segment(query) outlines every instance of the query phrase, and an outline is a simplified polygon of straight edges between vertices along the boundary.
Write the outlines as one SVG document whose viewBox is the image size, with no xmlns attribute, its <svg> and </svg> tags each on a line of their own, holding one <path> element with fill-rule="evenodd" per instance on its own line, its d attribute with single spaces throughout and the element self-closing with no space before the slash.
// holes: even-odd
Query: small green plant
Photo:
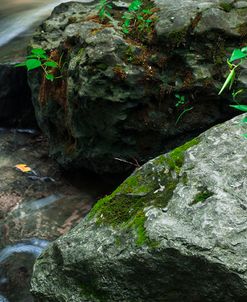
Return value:
<svg viewBox="0 0 247 302">
<path fill-rule="evenodd" d="M 138 10 L 139 11 L 142 5 L 142 1 L 140 0 L 133 0 L 130 4 L 128 8 L 128 11 L 124 13 L 122 17 L 124 20 L 123 24 L 122 25 L 122 29 L 125 34 L 128 34 L 130 30 L 129 30 L 131 23 L 131 21 L 138 17 L 137 16 L 136 14 Z"/>
<path fill-rule="evenodd" d="M 59 62 L 57 62 L 51 59 L 46 53 L 46 51 L 40 48 L 36 48 L 31 50 L 31 54 L 27 56 L 25 61 L 21 63 L 15 65 L 15 67 L 26 67 L 28 71 L 33 70 L 38 68 L 42 68 L 45 74 L 46 79 L 50 81 L 52 81 L 55 79 L 60 78 L 62 77 L 61 73 L 62 69 L 61 63 L 62 65 L 62 57 L 60 57 Z M 60 74 L 57 76 L 53 75 L 55 74 Z M 56 72 L 53 72 L 55 68 Z"/>
<path fill-rule="evenodd" d="M 124 13 L 122 17 L 124 21 L 122 25 L 122 31 L 126 34 L 130 34 L 130 32 L 137 35 L 140 39 L 140 35 L 144 35 L 152 32 L 152 26 L 151 26 L 154 21 L 154 19 L 149 17 L 153 16 L 153 11 L 149 8 L 142 8 L 144 3 L 140 0 L 133 0 L 129 6 L 128 11 Z"/>
<path fill-rule="evenodd" d="M 247 46 L 240 49 L 234 49 L 229 60 L 227 60 L 227 62 L 229 69 L 229 73 L 221 89 L 218 94 L 220 95 L 227 87 L 228 87 L 230 91 L 232 87 L 236 76 L 236 71 L 243 62 L 243 60 L 247 60 Z M 233 101 L 237 104 L 233 105 L 229 105 L 232 107 L 241 111 L 246 112 L 247 112 L 247 105 L 241 105 L 237 99 L 237 96 L 243 92 L 243 89 L 239 89 L 237 92 L 233 91 L 232 95 L 233 97 Z M 241 121 L 245 123 L 247 122 L 247 117 L 246 117 Z M 243 134 L 243 136 L 247 138 L 247 134 Z"/>
<path fill-rule="evenodd" d="M 99 4 L 98 4 L 97 8 L 99 11 L 98 10 L 98 15 L 101 21 L 103 21 L 107 18 L 111 17 L 110 9 L 111 10 L 112 10 L 112 6 L 108 0 L 100 0 Z"/>
<path fill-rule="evenodd" d="M 105 21 L 107 18 L 113 26 L 118 30 L 119 29 L 118 25 L 118 21 L 113 18 L 110 11 L 112 10 L 112 6 L 110 1 L 106 0 L 100 0 L 100 1 L 97 7 L 98 11 L 98 15 L 101 22 Z"/>
<path fill-rule="evenodd" d="M 180 108 L 182 108 L 182 111 L 179 115 L 177 119 L 175 124 L 177 125 L 180 120 L 185 113 L 193 109 L 193 107 L 186 107 L 189 105 L 189 101 L 186 99 L 184 95 L 176 94 L 175 93 L 176 102 L 175 107 Z"/>
</svg>

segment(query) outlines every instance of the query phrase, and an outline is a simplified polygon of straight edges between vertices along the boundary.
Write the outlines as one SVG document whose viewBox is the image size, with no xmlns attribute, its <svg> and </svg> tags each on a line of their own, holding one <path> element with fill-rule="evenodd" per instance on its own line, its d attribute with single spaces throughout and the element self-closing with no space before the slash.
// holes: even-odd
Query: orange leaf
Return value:
<svg viewBox="0 0 247 302">
<path fill-rule="evenodd" d="M 32 171 L 32 169 L 25 164 L 19 164 L 15 166 L 16 169 L 24 173 L 27 173 Z"/>
</svg>

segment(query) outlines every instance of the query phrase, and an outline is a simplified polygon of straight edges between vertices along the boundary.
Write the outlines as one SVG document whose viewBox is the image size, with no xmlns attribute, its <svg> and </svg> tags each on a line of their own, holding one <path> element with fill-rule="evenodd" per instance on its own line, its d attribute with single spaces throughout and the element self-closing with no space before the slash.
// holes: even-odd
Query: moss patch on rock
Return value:
<svg viewBox="0 0 247 302">
<path fill-rule="evenodd" d="M 169 166 L 173 171 L 174 169 L 176 173 L 179 173 L 182 166 L 184 162 L 184 154 L 186 150 L 199 143 L 199 139 L 197 138 L 195 138 L 187 142 L 183 145 L 174 149 L 174 150 L 170 152 L 166 158 L 166 160 Z"/>
<path fill-rule="evenodd" d="M 134 229 L 137 236 L 136 244 L 139 245 L 146 243 L 153 245 L 148 238 L 145 229 L 145 221 L 146 219 L 144 209 L 149 206 L 154 206 L 159 208 L 163 208 L 167 206 L 180 179 L 183 181 L 184 175 L 180 175 L 180 171 L 183 165 L 186 150 L 199 143 L 199 139 L 195 138 L 167 154 L 160 156 L 149 162 L 129 177 L 111 194 L 98 201 L 91 211 L 88 216 L 89 219 L 96 217 L 96 223 L 111 225 L 114 227 L 119 227 L 125 230 Z"/>
<path fill-rule="evenodd" d="M 213 195 L 213 192 L 210 191 L 206 188 L 201 188 L 199 193 L 196 194 L 191 204 L 192 205 L 199 204 L 197 203 L 203 202 L 207 199 Z"/>
</svg>

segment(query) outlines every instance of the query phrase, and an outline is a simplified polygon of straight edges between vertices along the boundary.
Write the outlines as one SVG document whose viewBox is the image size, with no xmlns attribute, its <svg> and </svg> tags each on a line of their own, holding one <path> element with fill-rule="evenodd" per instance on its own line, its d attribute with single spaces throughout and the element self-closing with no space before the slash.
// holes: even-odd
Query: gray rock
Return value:
<svg viewBox="0 0 247 302">
<path fill-rule="evenodd" d="M 125 163 L 143 163 L 161 152 L 166 152 L 197 133 L 218 122 L 229 118 L 233 113 L 227 105 L 231 98 L 231 94 L 226 92 L 222 97 L 217 95 L 227 73 L 226 58 L 235 47 L 245 43 L 247 9 L 241 3 L 241 9 L 237 5 L 238 1 L 172 0 L 158 0 L 153 3 L 159 10 L 153 14 L 157 17 L 154 35 L 137 33 L 131 38 L 126 38 L 121 30 L 109 24 L 103 24 L 98 21 L 95 4 L 70 3 L 60 5 L 36 32 L 30 45 L 32 47 L 42 47 L 52 54 L 62 55 L 67 70 L 63 78 L 52 83 L 46 81 L 41 73 L 31 73 L 29 80 L 38 123 L 50 141 L 50 153 L 64 168 L 85 167 L 100 173 L 108 172 L 116 173 L 128 170 L 133 166 Z M 236 82 L 235 90 L 246 82 L 246 67 L 243 67 L 240 81 Z M 185 95 L 186 105 L 177 107 L 175 94 Z M 114 6 L 114 14 L 121 14 L 124 9 L 122 3 L 120 7 Z M 180 122 L 176 122 L 181 114 Z"/>
<path fill-rule="evenodd" d="M 74 302 L 116 301 L 127 302 L 157 301 L 161 302 L 194 302 L 198 301 L 213 302 L 242 302 L 247 300 L 247 257 L 246 253 L 247 207 L 246 203 L 247 187 L 247 171 L 246 140 L 241 134 L 247 132 L 246 124 L 241 124 L 242 115 L 212 128 L 186 144 L 154 159 L 135 171 L 125 182 L 110 195 L 100 200 L 85 219 L 67 234 L 59 238 L 37 259 L 32 280 L 32 291 L 39 302 L 69 301 Z"/>
</svg>

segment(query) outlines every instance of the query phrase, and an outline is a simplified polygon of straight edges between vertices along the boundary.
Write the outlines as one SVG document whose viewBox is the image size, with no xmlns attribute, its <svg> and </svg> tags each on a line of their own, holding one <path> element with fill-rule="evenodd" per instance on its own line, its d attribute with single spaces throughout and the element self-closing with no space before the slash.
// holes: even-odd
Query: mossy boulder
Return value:
<svg viewBox="0 0 247 302">
<path fill-rule="evenodd" d="M 101 173 L 108 172 L 113 173 L 122 172 L 130 169 L 136 162 L 141 164 L 163 152 L 167 152 L 184 141 L 214 124 L 229 118 L 234 111 L 227 106 L 232 94 L 217 95 L 227 73 L 226 59 L 233 49 L 246 44 L 246 18 L 247 8 L 242 4 L 247 1 L 213 1 L 199 0 L 191 1 L 157 0 L 153 2 L 144 1 L 144 6 L 151 7 L 155 26 L 144 34 L 135 29 L 135 34 L 125 35 L 121 29 L 121 16 L 126 9 L 126 3 L 113 2 L 112 16 L 119 21 L 118 28 L 106 21 L 101 22 L 97 16 L 98 10 L 95 3 L 86 4 L 73 2 L 59 5 L 34 34 L 30 47 L 42 47 L 54 58 L 62 57 L 64 64 L 64 74 L 62 79 L 51 82 L 47 81 L 42 73 L 32 72 L 29 78 L 38 124 L 49 139 L 51 155 L 64 167 L 69 169 L 84 167 Z M 244 65 L 235 88 L 246 86 L 246 69 Z M 183 106 L 176 106 L 176 94 L 185 96 L 186 102 Z"/>
<path fill-rule="evenodd" d="M 241 116 L 220 125 L 216 126 L 171 152 L 160 156 L 148 162 L 137 170 L 110 195 L 98 201 L 86 218 L 67 234 L 55 241 L 36 261 L 32 281 L 32 292 L 39 302 L 59 302 L 63 301 L 80 302 L 142 302 L 146 301 L 163 302 L 240 302 L 247 301 L 246 244 L 246 231 L 247 227 L 246 212 L 247 207 L 246 198 L 247 188 L 246 183 L 247 171 L 246 140 L 241 134 L 246 132 L 246 125 L 241 123 Z"/>
</svg>

